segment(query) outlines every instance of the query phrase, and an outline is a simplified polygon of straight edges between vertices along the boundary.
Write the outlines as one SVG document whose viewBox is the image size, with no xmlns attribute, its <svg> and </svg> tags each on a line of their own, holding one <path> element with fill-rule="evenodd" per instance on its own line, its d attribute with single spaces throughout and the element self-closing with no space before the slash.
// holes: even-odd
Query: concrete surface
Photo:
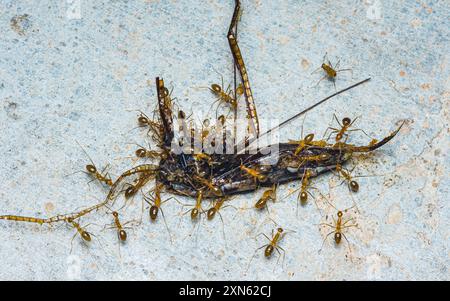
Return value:
<svg viewBox="0 0 450 301">
<path fill-rule="evenodd" d="M 207 223 L 203 220 L 198 231 L 189 236 L 193 226 L 188 216 L 180 217 L 182 209 L 178 202 L 168 201 L 163 207 L 173 240 L 171 244 L 162 218 L 152 225 L 145 210 L 143 223 L 129 231 L 129 242 L 119 247 L 114 230 L 101 230 L 112 218 L 100 212 L 82 220 L 96 236 L 90 246 L 84 245 L 77 236 L 70 244 L 75 230 L 65 225 L 43 226 L 0 221 L 0 279 L 88 279 L 207 280 L 230 279 L 283 280 L 362 279 L 449 280 L 449 95 L 449 27 L 450 5 L 448 1 L 243 1 L 243 13 L 239 38 L 260 116 L 281 121 L 334 91 L 333 83 L 324 80 L 315 87 L 322 74 L 313 72 L 321 63 L 325 52 L 334 63 L 340 58 L 342 68 L 353 68 L 338 75 L 337 89 L 370 76 L 372 81 L 341 96 L 309 113 L 304 124 L 305 132 L 323 133 L 335 113 L 340 118 L 361 116 L 356 125 L 372 136 L 383 138 L 403 120 L 407 123 L 395 139 L 371 156 L 355 160 L 349 167 L 356 166 L 355 174 L 372 176 L 359 179 L 361 191 L 353 195 L 330 174 L 315 180 L 314 184 L 337 208 L 346 209 L 356 202 L 360 211 L 349 210 L 345 216 L 353 216 L 360 226 L 346 231 L 351 247 L 334 245 L 330 236 L 319 254 L 323 239 L 329 230 L 317 225 L 337 213 L 316 194 L 319 212 L 312 201 L 297 208 L 295 195 L 283 197 L 299 184 L 282 185 L 279 192 L 279 201 L 269 206 L 271 218 L 286 229 L 296 231 L 287 234 L 280 244 L 286 252 L 285 260 L 263 258 L 261 249 L 252 260 L 256 249 L 266 243 L 258 233 L 269 233 L 275 226 L 267 217 L 267 213 L 243 209 L 252 205 L 262 192 L 240 196 L 233 201 L 238 210 L 227 208 L 222 211 L 224 232 L 219 218 Z M 150 114 L 156 103 L 154 77 L 162 76 L 184 110 L 190 112 L 194 107 L 197 120 L 203 119 L 213 99 L 207 90 L 199 88 L 220 81 L 219 71 L 227 84 L 232 80 L 232 62 L 225 35 L 233 9 L 233 1 L 196 1 L 45 1 L 20 1 L 0 0 L 0 214 L 44 216 L 70 212 L 95 203 L 105 196 L 106 190 L 80 172 L 89 159 L 75 141 L 80 142 L 98 166 L 110 165 L 109 171 L 116 176 L 132 165 L 133 143 L 145 143 L 143 131 L 136 129 L 136 109 Z M 282 139 L 300 139 L 301 118 L 282 130 Z M 122 221 L 138 218 L 141 213 L 140 197 L 123 214 Z M 368 143 L 369 138 L 354 132 L 352 142 Z"/>
</svg>

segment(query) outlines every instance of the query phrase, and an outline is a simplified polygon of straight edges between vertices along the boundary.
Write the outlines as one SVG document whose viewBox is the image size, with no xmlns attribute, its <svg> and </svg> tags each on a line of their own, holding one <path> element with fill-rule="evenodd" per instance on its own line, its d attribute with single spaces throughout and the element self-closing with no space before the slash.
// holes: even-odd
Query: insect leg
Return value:
<svg viewBox="0 0 450 301">
<path fill-rule="evenodd" d="M 231 51 L 232 52 L 235 64 L 239 70 L 240 76 L 244 86 L 244 94 L 246 102 L 247 109 L 247 113 L 251 122 L 250 123 L 251 128 L 252 132 L 255 137 L 259 137 L 259 123 L 256 108 L 253 97 L 247 72 L 241 52 L 237 42 L 235 33 L 233 32 L 233 28 L 235 28 L 238 21 L 238 17 L 240 9 L 240 1 L 236 0 L 235 10 L 233 15 L 228 34 L 228 39 Z"/>
<path fill-rule="evenodd" d="M 321 247 L 318 252 L 320 253 L 323 248 L 325 242 L 330 235 L 335 233 L 337 231 L 333 231 L 329 233 L 328 233 L 324 239 L 322 243 Z"/>
</svg>

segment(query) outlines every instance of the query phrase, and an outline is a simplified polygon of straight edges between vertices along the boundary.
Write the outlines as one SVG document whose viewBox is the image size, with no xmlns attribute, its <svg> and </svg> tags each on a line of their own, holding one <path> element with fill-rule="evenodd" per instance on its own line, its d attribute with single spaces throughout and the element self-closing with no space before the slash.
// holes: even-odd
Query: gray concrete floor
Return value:
<svg viewBox="0 0 450 301">
<path fill-rule="evenodd" d="M 239 37 L 261 119 L 281 121 L 334 91 L 333 83 L 323 81 L 315 87 L 322 73 L 311 74 L 321 63 L 325 52 L 334 63 L 340 58 L 342 68 L 351 68 L 353 73 L 339 73 L 336 83 L 338 89 L 364 78 L 373 77 L 370 82 L 328 102 L 307 115 L 304 124 L 305 132 L 323 133 L 335 114 L 340 118 L 361 116 L 356 126 L 381 139 L 405 119 L 406 124 L 396 138 L 369 158 L 354 160 L 355 174 L 372 176 L 359 179 L 361 191 L 351 197 L 345 185 L 334 187 L 341 182 L 330 174 L 315 180 L 314 185 L 340 209 L 349 208 L 355 200 L 361 212 L 350 210 L 346 213 L 357 220 L 359 227 L 346 232 L 351 245 L 335 246 L 330 238 L 318 253 L 328 229 L 317 226 L 336 211 L 318 199 L 319 212 L 313 202 L 297 208 L 295 195 L 284 197 L 299 184 L 282 185 L 278 194 L 279 202 L 270 205 L 270 217 L 286 229 L 296 231 L 287 234 L 280 244 L 286 252 L 285 261 L 263 258 L 261 249 L 251 261 L 254 251 L 266 242 L 258 233 L 269 233 L 276 226 L 262 213 L 244 209 L 252 205 L 262 192 L 240 196 L 233 201 L 238 210 L 227 208 L 223 210 L 224 232 L 220 219 L 201 223 L 200 228 L 190 236 L 193 226 L 188 216 L 180 218 L 181 206 L 176 202 L 167 202 L 163 207 L 172 238 L 171 242 L 162 219 L 152 225 L 145 214 L 141 225 L 129 230 L 129 242 L 119 247 L 114 230 L 101 230 L 112 219 L 102 211 L 82 220 L 96 236 L 88 247 L 77 237 L 70 243 L 75 230 L 65 225 L 49 227 L 0 221 L 0 279 L 101 279 L 216 280 L 220 279 L 279 280 L 368 279 L 449 280 L 449 112 L 449 27 L 450 5 L 448 1 L 244 1 Z M 194 111 L 198 120 L 205 118 L 212 99 L 208 91 L 200 88 L 221 80 L 219 72 L 229 84 L 232 79 L 232 63 L 225 34 L 233 9 L 233 1 L 181 1 L 18 1 L 0 0 L 0 214 L 16 214 L 41 217 L 70 212 L 95 203 L 106 195 L 106 190 L 80 172 L 89 159 L 75 141 L 80 142 L 98 166 L 110 165 L 110 172 L 115 176 L 133 165 L 133 143 L 145 144 L 144 131 L 136 130 L 136 109 L 151 113 L 156 103 L 154 77 L 162 76 L 177 98 L 178 105 L 188 112 Z M 281 139 L 300 139 L 301 118 L 283 129 Z M 123 215 L 123 221 L 139 218 L 141 200 L 137 197 Z M 369 138 L 355 133 L 352 142 L 367 143 Z"/>
</svg>

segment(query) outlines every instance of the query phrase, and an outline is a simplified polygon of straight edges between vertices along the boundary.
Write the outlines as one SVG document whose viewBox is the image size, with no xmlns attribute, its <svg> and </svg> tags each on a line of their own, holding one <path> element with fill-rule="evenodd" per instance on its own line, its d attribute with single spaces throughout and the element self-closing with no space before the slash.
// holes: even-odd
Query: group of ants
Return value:
<svg viewBox="0 0 450 301">
<path fill-rule="evenodd" d="M 206 220 L 212 220 L 217 214 L 223 220 L 219 211 L 228 206 L 229 197 L 221 197 L 214 201 L 212 207 L 205 211 L 202 206 L 202 193 L 197 196 L 195 205 L 182 204 L 174 197 L 164 200 L 161 194 L 164 188 L 162 184 L 156 184 L 147 194 L 143 193 L 143 201 L 149 205 L 149 219 L 154 222 L 161 211 L 167 229 L 169 231 L 161 206 L 170 199 L 174 199 L 184 206 L 194 206 L 191 210 L 186 211 L 183 215 L 189 213 L 193 221 L 198 220 L 202 214 L 206 214 Z M 357 206 L 355 205 L 345 210 L 338 210 L 328 201 L 331 206 L 337 210 L 337 217 L 332 216 L 333 223 L 322 223 L 318 225 L 330 228 L 323 241 L 321 249 L 329 236 L 334 234 L 334 241 L 338 246 L 344 237 L 350 250 L 350 244 L 344 232 L 349 228 L 358 226 L 353 218 L 344 219 L 344 213 Z M 278 227 L 273 231 L 271 236 L 261 233 L 269 242 L 258 248 L 252 258 L 256 255 L 259 250 L 264 248 L 264 256 L 269 259 L 276 250 L 279 262 L 280 256 L 284 261 L 285 252 L 280 243 L 287 233 L 296 231 L 285 230 L 270 218 Z M 241 84 L 232 92 L 229 86 L 225 89 L 223 85 L 213 84 L 208 88 L 215 96 L 218 103 L 230 106 L 233 110 L 237 108 L 238 97 L 243 94 Z M 329 127 L 330 132 L 325 140 L 314 141 L 316 143 L 321 141 L 326 145 L 328 140 L 334 138 L 336 143 L 348 138 L 351 131 L 363 131 L 352 127 L 357 118 L 352 120 L 346 116 L 340 123 L 335 114 L 334 119 L 340 126 L 335 128 Z M 122 223 L 118 211 L 109 209 L 113 222 L 104 228 L 116 229 L 119 244 L 127 241 L 128 235 L 126 230 L 130 228 L 128 224 L 134 221 Z M 311 175 L 307 168 L 301 180 L 300 187 L 288 195 L 298 191 L 298 201 L 303 205 L 307 203 L 308 195 L 314 198 L 309 189 L 317 189 L 311 185 L 310 179 Z M 101 172 L 87 155 L 92 163 L 85 166 L 85 172 L 94 179 L 107 186 L 111 187 L 114 183 L 109 174 L 105 172 L 106 168 Z M 262 196 L 257 200 L 253 207 L 258 210 L 268 210 L 268 201 L 277 201 L 277 184 L 263 192 Z M 347 183 L 350 193 L 356 193 L 359 189 L 359 185 L 348 169 L 338 164 L 335 169 L 335 173 L 339 176 Z M 330 79 L 334 85 L 338 72 L 348 71 L 352 69 L 341 69 L 337 70 L 339 63 L 334 66 L 324 57 L 324 61 L 318 69 L 323 71 L 324 75 L 317 84 L 324 79 Z M 150 174 L 138 178 L 123 191 L 126 199 L 134 196 L 146 184 L 155 176 Z M 76 232 L 72 239 L 72 243 L 77 234 L 81 237 L 83 242 L 91 242 L 93 234 L 89 232 L 74 219 L 68 218 L 67 222 L 75 228 Z M 164 158 L 164 153 L 146 148 L 139 145 L 139 147 L 135 152 L 136 158 L 159 159 Z M 160 125 L 141 112 L 138 118 L 139 127 L 148 127 L 150 132 L 158 133 Z M 308 134 L 301 140 L 292 140 L 288 142 L 297 145 L 295 156 L 313 142 L 314 134 Z M 241 170 L 257 179 L 260 175 L 257 170 L 241 165 Z M 36 222 L 42 224 L 38 219 L 9 216 L 9 220 Z M 208 160 L 208 154 L 201 153 L 195 155 L 200 160 Z M 206 180 L 205 185 L 212 189 L 218 189 Z M 217 119 L 223 123 L 226 117 L 222 115 Z M 179 117 L 185 117 L 183 112 L 179 110 Z M 377 143 L 374 138 L 371 143 Z"/>
</svg>

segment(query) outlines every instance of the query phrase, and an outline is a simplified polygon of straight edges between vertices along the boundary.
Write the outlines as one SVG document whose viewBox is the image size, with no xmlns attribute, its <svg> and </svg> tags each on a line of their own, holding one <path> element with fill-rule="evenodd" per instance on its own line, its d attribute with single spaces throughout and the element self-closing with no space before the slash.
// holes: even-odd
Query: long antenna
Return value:
<svg viewBox="0 0 450 301">
<path fill-rule="evenodd" d="M 263 133 L 257 137 L 253 138 L 248 141 L 246 146 L 237 153 L 240 153 L 248 149 L 254 142 L 258 140 L 262 137 L 285 125 L 295 119 L 299 117 L 309 111 L 328 100 L 344 92 L 354 88 L 364 83 L 369 81 L 371 78 L 366 78 L 368 79 L 363 80 L 345 88 L 332 94 L 328 96 L 311 106 L 307 108 L 293 116 L 289 118 L 273 128 Z M 241 143 L 237 145 L 242 145 L 243 141 Z"/>
<path fill-rule="evenodd" d="M 281 123 L 277 126 L 265 132 L 258 137 L 259 138 L 285 125 L 291 121 L 299 117 L 305 113 L 309 111 L 333 97 L 338 95 L 344 92 L 360 85 L 370 80 L 370 78 L 361 81 L 341 90 L 330 95 L 311 106 L 304 110 L 300 112 Z"/>
</svg>

